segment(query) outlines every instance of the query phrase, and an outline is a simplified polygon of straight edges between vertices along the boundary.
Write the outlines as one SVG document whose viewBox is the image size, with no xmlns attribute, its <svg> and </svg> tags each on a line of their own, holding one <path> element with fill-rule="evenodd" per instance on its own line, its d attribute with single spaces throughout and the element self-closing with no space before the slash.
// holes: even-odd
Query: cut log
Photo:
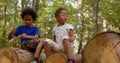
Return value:
<svg viewBox="0 0 120 63">
<path fill-rule="evenodd" d="M 18 48 L 6 47 L 5 47 L 1 49 L 0 52 L 0 63 L 28 63 L 32 60 L 33 56 L 34 53 L 29 52 L 29 51 Z M 46 58 L 44 53 L 41 53 L 40 56 L 39 62 L 44 62 Z"/>
<path fill-rule="evenodd" d="M 66 54 L 60 53 L 54 53 L 52 54 L 47 58 L 46 63 L 67 63 L 67 58 Z M 82 61 L 81 56 L 80 54 L 75 54 L 74 53 L 73 58 L 75 61 L 75 63 L 81 63 L 81 59 Z"/>
<path fill-rule="evenodd" d="M 60 53 L 56 53 L 52 54 L 47 58 L 46 63 L 66 63 L 66 59 L 64 54 Z"/>
<path fill-rule="evenodd" d="M 119 61 L 120 55 L 120 51 L 119 53 L 120 49 L 120 44 L 119 46 L 120 38 L 120 34 L 119 33 L 111 32 L 103 32 L 105 33 L 101 33 L 95 36 L 92 40 L 88 41 L 88 42 L 84 48 L 82 54 L 82 63 L 120 63 L 120 59 Z"/>
<path fill-rule="evenodd" d="M 31 61 L 33 57 L 33 53 L 29 52 L 29 51 L 17 48 L 11 48 L 14 50 L 18 57 L 21 63 L 27 63 Z"/>
<path fill-rule="evenodd" d="M 0 55 L 0 63 L 20 63 L 20 62 L 17 55 L 16 56 L 16 52 L 15 54 L 14 51 L 10 48 L 3 48 L 2 50 L 1 48 Z M 12 58 L 11 59 L 11 57 L 12 57 Z"/>
<path fill-rule="evenodd" d="M 4 49 L 3 47 L 1 51 L 0 52 L 0 63 L 6 63 L 4 62 L 9 63 L 28 63 L 32 58 L 32 54 L 28 51 L 16 48 L 6 47 Z"/>
</svg>

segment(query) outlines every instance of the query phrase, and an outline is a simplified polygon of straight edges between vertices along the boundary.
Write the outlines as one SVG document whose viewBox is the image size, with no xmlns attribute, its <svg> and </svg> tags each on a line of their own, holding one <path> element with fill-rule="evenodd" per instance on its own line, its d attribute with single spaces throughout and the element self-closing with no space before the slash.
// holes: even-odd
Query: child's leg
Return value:
<svg viewBox="0 0 120 63">
<path fill-rule="evenodd" d="M 34 55 L 34 59 L 32 59 L 37 61 L 41 52 L 43 47 L 44 47 L 44 40 L 45 39 L 41 38 L 39 43 L 36 48 L 35 54 Z"/>
<path fill-rule="evenodd" d="M 72 53 L 72 48 L 70 42 L 66 39 L 64 39 L 63 42 L 64 48 L 66 53 L 68 57 L 68 63 L 74 63 L 74 60 L 72 58 L 73 54 Z"/>
<path fill-rule="evenodd" d="M 44 47 L 46 56 L 47 59 L 49 55 L 50 57 L 51 52 L 52 54 L 51 50 L 59 50 L 57 49 L 61 47 L 58 47 L 57 43 L 54 41 L 50 39 L 45 39 Z"/>
<path fill-rule="evenodd" d="M 38 57 L 40 54 L 44 45 L 44 39 L 40 39 L 40 41 L 36 48 L 35 54 L 34 57 Z"/>
<path fill-rule="evenodd" d="M 67 55 L 69 59 L 72 58 L 72 50 L 70 42 L 66 39 L 64 39 L 63 42 L 64 48 Z"/>
<path fill-rule="evenodd" d="M 48 58 L 48 57 L 51 53 L 51 46 L 47 43 L 49 42 L 45 42 L 44 48 L 45 50 L 46 58 Z"/>
</svg>

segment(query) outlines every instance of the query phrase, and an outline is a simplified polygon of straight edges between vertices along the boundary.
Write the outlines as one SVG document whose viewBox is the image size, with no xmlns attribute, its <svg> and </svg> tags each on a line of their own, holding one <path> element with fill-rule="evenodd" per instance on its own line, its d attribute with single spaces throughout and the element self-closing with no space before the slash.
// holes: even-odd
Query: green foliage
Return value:
<svg viewBox="0 0 120 63">
<path fill-rule="evenodd" d="M 111 23 L 113 26 L 120 29 L 119 20 L 120 22 L 120 15 L 118 14 L 120 14 L 119 10 L 120 6 L 120 1 L 118 0 L 113 1 L 115 0 L 101 0 L 99 7 L 100 5 L 100 12 L 101 12 L 103 17 L 104 17 L 105 20 L 107 20 L 107 22 Z M 119 31 L 119 30 L 118 29 L 118 31 Z"/>
</svg>

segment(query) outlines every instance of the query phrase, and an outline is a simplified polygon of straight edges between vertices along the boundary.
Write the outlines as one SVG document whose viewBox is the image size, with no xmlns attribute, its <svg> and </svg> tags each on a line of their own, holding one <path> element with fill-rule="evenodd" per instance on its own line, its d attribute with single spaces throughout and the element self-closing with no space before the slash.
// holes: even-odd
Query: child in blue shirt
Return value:
<svg viewBox="0 0 120 63">
<path fill-rule="evenodd" d="M 12 29 L 8 37 L 8 39 L 12 39 L 15 35 L 16 36 L 20 35 L 21 41 L 21 48 L 27 50 L 31 52 L 35 52 L 36 48 L 38 44 L 38 42 L 39 44 L 41 40 L 43 43 L 43 39 L 41 38 L 42 39 L 38 38 L 39 36 L 38 27 L 37 26 L 33 26 L 33 22 L 35 21 L 37 17 L 37 13 L 31 8 L 28 7 L 28 8 L 23 9 L 22 13 L 21 14 L 21 18 L 23 19 L 24 25 L 19 25 L 16 29 Z"/>
</svg>

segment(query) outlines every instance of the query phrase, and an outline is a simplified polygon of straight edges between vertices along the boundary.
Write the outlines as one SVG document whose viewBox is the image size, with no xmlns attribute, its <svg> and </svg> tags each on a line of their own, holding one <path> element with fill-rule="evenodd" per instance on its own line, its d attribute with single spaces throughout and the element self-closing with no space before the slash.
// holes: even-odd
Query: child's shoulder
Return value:
<svg viewBox="0 0 120 63">
<path fill-rule="evenodd" d="M 31 26 L 34 28 L 39 28 L 36 26 Z"/>
<path fill-rule="evenodd" d="M 58 24 L 55 24 L 53 28 L 56 28 Z"/>
<path fill-rule="evenodd" d="M 24 28 L 28 27 L 24 25 L 21 25 L 17 26 L 17 28 Z M 31 28 L 39 28 L 36 26 L 31 26 Z"/>
<path fill-rule="evenodd" d="M 69 25 L 68 26 L 73 24 L 68 23 L 65 23 L 65 25 Z"/>
<path fill-rule="evenodd" d="M 22 25 L 17 26 L 20 27 L 26 27 L 28 26 Z M 34 26 L 30 26 L 33 27 L 37 28 L 39 27 L 32 25 Z"/>
<path fill-rule="evenodd" d="M 66 28 L 73 29 L 75 27 L 71 24 L 67 23 L 65 25 Z"/>
<path fill-rule="evenodd" d="M 24 25 L 18 25 L 17 28 L 25 27 L 24 26 Z"/>
<path fill-rule="evenodd" d="M 73 25 L 69 23 L 66 23 L 65 26 L 72 26 L 73 28 Z"/>
</svg>

